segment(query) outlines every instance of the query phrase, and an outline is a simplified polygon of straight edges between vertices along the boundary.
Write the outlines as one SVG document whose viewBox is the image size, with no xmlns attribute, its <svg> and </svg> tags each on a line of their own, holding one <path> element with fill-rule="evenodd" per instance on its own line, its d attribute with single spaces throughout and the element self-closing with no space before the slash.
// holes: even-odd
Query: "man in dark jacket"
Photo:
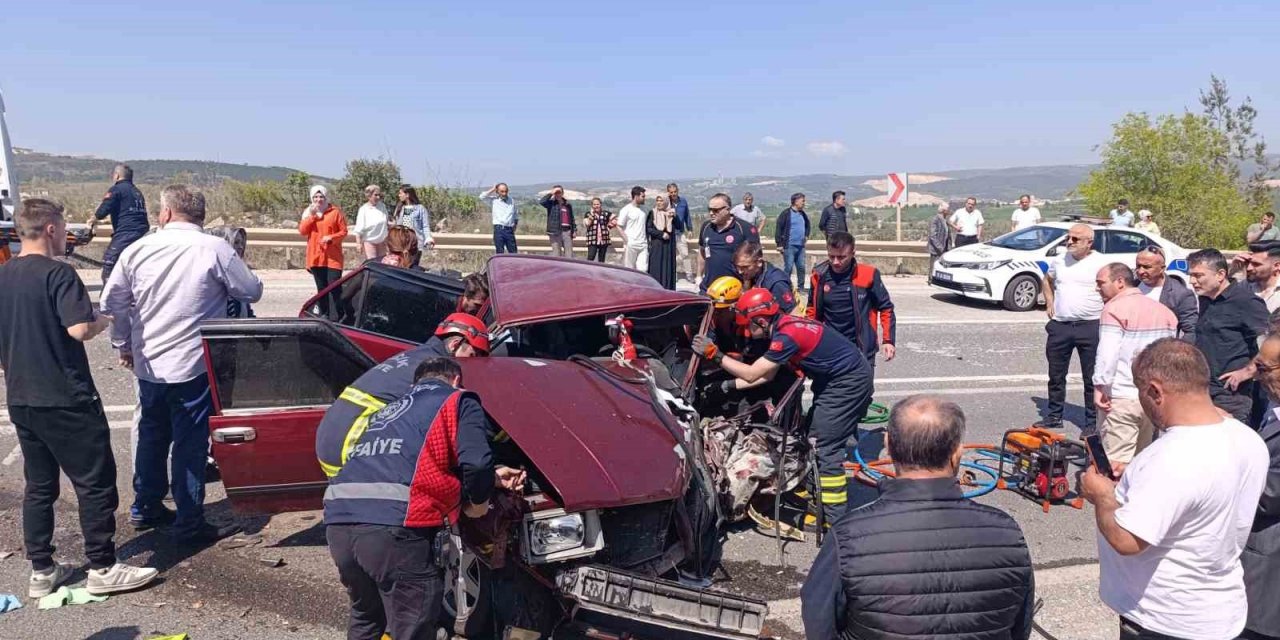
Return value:
<svg viewBox="0 0 1280 640">
<path fill-rule="evenodd" d="M 560 185 L 555 185 L 538 203 L 547 210 L 547 223 L 546 230 L 550 239 L 552 249 L 551 256 L 573 257 L 572 241 L 574 230 L 573 208 L 564 196 L 564 188 Z"/>
<path fill-rule="evenodd" d="M 1268 329 L 1268 316 L 1265 303 L 1250 291 L 1247 286 L 1230 280 L 1226 258 L 1217 249 L 1205 249 L 1192 253 L 1187 259 L 1192 284 L 1198 295 L 1200 312 L 1196 329 L 1195 343 L 1210 365 L 1210 394 L 1215 405 L 1228 412 L 1239 421 L 1249 424 L 1253 405 L 1255 368 L 1253 359 L 1257 352 L 1258 338 L 1265 335 Z"/>
<path fill-rule="evenodd" d="M 1271 461 L 1266 483 L 1245 548 L 1241 556 L 1248 602 L 1248 615 L 1244 633 L 1239 637 L 1251 640 L 1273 640 L 1280 637 L 1280 607 L 1276 606 L 1276 593 L 1280 591 L 1280 404 L 1275 399 L 1280 397 L 1280 333 L 1272 332 L 1263 343 L 1255 360 L 1259 381 L 1270 401 L 1259 429 L 1259 434 L 1267 445 Z"/>
<path fill-rule="evenodd" d="M 856 263 L 854 238 L 846 232 L 836 232 L 827 239 L 828 260 L 818 264 L 811 273 L 811 285 L 805 314 L 809 318 L 823 323 L 839 332 L 860 348 L 874 371 L 876 353 L 882 353 L 888 362 L 896 356 L 896 316 L 893 303 L 877 269 L 873 265 Z"/>
<path fill-rule="evenodd" d="M 804 274 L 807 269 L 805 249 L 810 228 L 810 222 L 804 210 L 806 200 L 804 194 L 796 193 L 791 196 L 791 206 L 779 215 L 775 229 L 775 244 L 783 256 L 783 270 L 789 281 L 794 268 L 798 283 L 797 289 L 803 291 Z"/>
<path fill-rule="evenodd" d="M 965 499 L 956 478 L 966 420 L 959 406 L 936 397 L 912 396 L 897 404 L 891 413 L 885 442 L 897 468 L 898 478 L 881 480 L 879 500 L 850 512 L 835 522 L 814 563 L 801 592 L 803 622 L 807 638 L 826 640 L 841 637 L 869 640 L 914 637 L 1026 640 L 1030 636 L 1034 601 L 1034 577 L 1027 546 L 1017 522 L 1000 510 Z"/>
<path fill-rule="evenodd" d="M 330 481 L 324 497 L 324 521 L 329 550 L 351 601 L 348 640 L 378 640 L 385 633 L 399 640 L 434 640 L 445 586 L 435 543 L 442 529 L 458 521 L 460 513 L 470 518 L 482 518 L 489 509 L 489 498 L 495 488 L 518 489 L 524 482 L 524 472 L 494 465 L 490 441 L 494 433 L 477 396 L 461 389 L 461 368 L 451 358 L 429 358 L 416 367 L 413 385 L 407 395 L 373 415 L 368 429 L 354 438 L 349 461 Z"/>
<path fill-rule="evenodd" d="M 102 281 L 105 285 L 119 257 L 127 247 L 145 235 L 150 229 L 144 196 L 133 184 L 133 171 L 128 165 L 120 164 L 114 167 L 112 176 L 114 184 L 107 192 L 95 213 L 90 225 L 95 227 L 98 221 L 109 217 L 112 227 L 112 234 L 110 242 L 103 255 Z"/>
<path fill-rule="evenodd" d="M 848 226 L 846 204 L 846 194 L 842 191 L 835 191 L 832 196 L 832 203 L 824 208 L 820 217 L 819 228 L 827 237 L 836 232 L 848 232 Z"/>
<path fill-rule="evenodd" d="M 1166 277 L 1166 260 L 1163 250 L 1157 245 L 1151 245 L 1142 249 L 1137 255 L 1135 273 L 1141 281 L 1139 288 L 1147 297 L 1154 297 L 1174 313 L 1178 321 L 1178 336 L 1185 341 L 1195 343 L 1195 334 L 1199 313 L 1198 303 L 1194 293 L 1181 283 Z"/>
<path fill-rule="evenodd" d="M 950 226 L 947 220 L 949 216 L 950 208 L 946 203 L 938 206 L 937 215 L 931 218 L 927 240 L 929 257 L 929 277 L 932 277 L 937 260 L 950 248 Z"/>
</svg>

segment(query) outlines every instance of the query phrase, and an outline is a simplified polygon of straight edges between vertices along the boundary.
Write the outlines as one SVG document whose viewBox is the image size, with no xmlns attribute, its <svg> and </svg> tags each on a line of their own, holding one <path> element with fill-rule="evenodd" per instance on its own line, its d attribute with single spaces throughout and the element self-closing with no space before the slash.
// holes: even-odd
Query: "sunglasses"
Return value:
<svg viewBox="0 0 1280 640">
<path fill-rule="evenodd" d="M 729 208 L 728 206 L 723 206 L 721 207 L 708 207 L 709 211 L 713 213 L 717 213 L 721 211 L 723 211 Z"/>
<path fill-rule="evenodd" d="M 1163 250 L 1157 245 L 1148 245 L 1141 250 L 1141 252 L 1153 253 L 1158 255 L 1163 256 Z"/>
<path fill-rule="evenodd" d="M 1084 237 L 1071 236 L 1069 235 L 1066 240 L 1067 243 L 1086 242 L 1092 242 L 1092 238 Z"/>
</svg>

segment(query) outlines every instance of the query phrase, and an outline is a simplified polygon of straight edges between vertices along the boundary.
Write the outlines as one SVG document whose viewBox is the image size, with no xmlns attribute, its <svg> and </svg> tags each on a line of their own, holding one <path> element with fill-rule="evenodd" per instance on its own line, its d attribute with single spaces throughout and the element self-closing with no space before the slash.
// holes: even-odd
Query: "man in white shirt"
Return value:
<svg viewBox="0 0 1280 640">
<path fill-rule="evenodd" d="M 1266 445 L 1254 430 L 1218 411 L 1208 392 L 1209 365 L 1195 345 L 1167 337 L 1151 344 L 1134 359 L 1133 378 L 1144 410 L 1162 435 L 1128 465 L 1113 465 L 1121 475 L 1118 483 L 1090 465 L 1081 481 L 1081 494 L 1094 505 L 1098 531 L 1101 600 L 1120 615 L 1120 639 L 1164 637 L 1225 640 L 1236 638 L 1246 626 L 1247 600 L 1240 558 L 1251 529 L 1271 461 Z"/>
<path fill-rule="evenodd" d="M 953 214 L 950 221 L 956 232 L 955 247 L 959 247 L 980 242 L 984 223 L 982 212 L 976 208 L 976 198 L 970 196 L 966 201 L 965 207 Z"/>
<path fill-rule="evenodd" d="M 1112 227 L 1123 227 L 1125 228 L 1132 227 L 1134 223 L 1134 215 L 1133 211 L 1129 210 L 1129 203 L 1127 199 L 1122 198 L 1117 201 L 1117 207 L 1109 212 L 1109 216 L 1112 222 Z"/>
<path fill-rule="evenodd" d="M 1017 231 L 1032 226 L 1041 222 L 1042 218 L 1039 209 L 1031 206 L 1031 197 L 1025 194 L 1020 197 L 1019 203 L 1019 207 L 1013 211 L 1011 218 L 1013 231 Z"/>
<path fill-rule="evenodd" d="M 480 197 L 491 201 L 491 219 L 493 227 L 493 237 L 496 253 L 517 253 L 515 230 L 519 219 L 518 210 L 514 201 L 509 195 L 509 187 L 504 183 L 499 183 L 490 189 L 482 193 Z"/>
<path fill-rule="evenodd" d="M 118 349 L 121 365 L 132 370 L 138 379 L 139 398 L 138 433 L 134 470 L 135 499 L 131 509 L 131 521 L 140 529 L 172 523 L 172 536 L 182 543 L 207 543 L 234 533 L 234 528 L 216 528 L 204 519 L 204 475 L 209 444 L 208 420 L 213 406 L 199 329 L 201 321 L 227 317 L 228 299 L 256 302 L 262 297 L 263 286 L 228 242 L 204 233 L 205 203 L 204 195 L 177 185 L 167 187 L 161 192 L 160 230 L 135 242 L 124 251 L 101 295 L 101 308 L 115 319 L 112 329 L 112 345 Z M 171 491 L 177 510 L 176 514 L 167 510 L 161 501 Z M 174 477 L 170 480 L 166 463 L 170 457 Z"/>
<path fill-rule="evenodd" d="M 1039 427 L 1061 429 L 1066 395 L 1066 379 L 1073 351 L 1078 353 L 1084 386 L 1085 422 L 1081 431 L 1093 432 L 1096 424 L 1093 379 L 1098 340 L 1099 323 L 1103 302 L 1097 289 L 1096 276 L 1099 269 L 1107 263 L 1106 259 L 1093 250 L 1094 231 L 1086 224 L 1076 224 L 1069 229 L 1066 241 L 1066 252 L 1051 260 L 1042 286 L 1049 320 L 1047 325 L 1046 358 L 1048 362 L 1048 402 L 1045 417 L 1035 424 Z"/>
<path fill-rule="evenodd" d="M 748 224 L 754 226 L 758 229 L 763 228 L 767 216 L 761 208 L 754 207 L 754 198 L 752 193 L 748 192 L 743 195 L 742 203 L 733 207 L 731 210 L 732 215 L 742 220 Z"/>
<path fill-rule="evenodd" d="M 631 191 L 632 201 L 619 211 L 617 219 L 617 227 L 622 231 L 624 250 L 623 262 L 626 267 L 643 271 L 648 269 L 647 257 L 648 240 L 645 227 L 645 221 L 647 214 L 642 208 L 646 201 L 646 191 L 643 187 L 635 186 Z"/>
</svg>

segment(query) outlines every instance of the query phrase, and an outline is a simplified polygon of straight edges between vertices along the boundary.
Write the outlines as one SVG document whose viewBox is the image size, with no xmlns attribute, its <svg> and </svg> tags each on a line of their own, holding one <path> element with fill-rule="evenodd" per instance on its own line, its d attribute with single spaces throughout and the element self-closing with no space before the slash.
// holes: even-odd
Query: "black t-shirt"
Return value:
<svg viewBox="0 0 1280 640">
<path fill-rule="evenodd" d="M 87 290 L 71 266 L 41 255 L 31 255 L 14 258 L 0 267 L 0 361 L 5 373 L 8 404 L 12 406 L 55 407 L 79 406 L 96 400 L 98 396 L 92 377 L 84 345 L 67 334 L 67 327 L 92 321 L 95 315 Z"/>
<path fill-rule="evenodd" d="M 700 292 L 705 294 L 708 287 L 718 278 L 724 276 L 739 277 L 733 261 L 733 255 L 739 245 L 748 240 L 759 242 L 758 230 L 753 226 L 735 217 L 727 228 L 721 232 L 710 220 L 704 223 L 699 233 L 699 246 L 705 262 L 704 276 L 700 284 Z"/>
</svg>

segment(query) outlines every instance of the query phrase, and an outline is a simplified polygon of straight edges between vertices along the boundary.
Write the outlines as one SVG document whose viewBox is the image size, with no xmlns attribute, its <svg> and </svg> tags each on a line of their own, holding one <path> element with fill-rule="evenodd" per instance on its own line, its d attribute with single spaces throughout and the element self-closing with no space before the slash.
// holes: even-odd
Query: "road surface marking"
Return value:
<svg viewBox="0 0 1280 640">
<path fill-rule="evenodd" d="M 130 429 L 135 425 L 131 418 L 130 420 L 126 420 L 108 421 L 109 430 L 123 430 Z M 0 421 L 0 435 L 15 435 L 14 426 L 6 421 Z M 9 455 L 13 455 L 12 451 Z"/>
<path fill-rule="evenodd" d="M 1003 381 L 1031 381 L 1048 382 L 1048 376 L 1044 374 L 1016 374 L 1012 375 L 991 375 L 969 376 L 934 377 L 894 378 L 879 378 L 875 379 L 875 384 L 904 384 L 917 383 L 980 382 Z M 1078 380 L 1082 377 L 1078 374 L 1068 374 L 1068 380 Z"/>
<path fill-rule="evenodd" d="M 21 449 L 20 445 L 15 445 L 14 449 L 0 462 L 0 465 L 9 466 L 13 464 L 17 459 L 21 457 Z"/>
<path fill-rule="evenodd" d="M 135 405 L 107 405 L 103 407 L 105 414 L 131 413 L 135 410 Z M 9 412 L 6 410 L 0 410 L 0 422 L 8 423 L 9 419 Z"/>
<path fill-rule="evenodd" d="M 1035 386 L 995 387 L 967 388 L 908 389 L 877 392 L 873 395 L 875 399 L 890 397 L 904 397 L 917 394 L 942 395 L 969 395 L 1015 393 L 1022 393 L 1045 392 L 1047 387 L 1041 385 Z M 1083 384 L 1068 384 L 1066 388 L 1070 390 L 1083 390 Z"/>
</svg>

